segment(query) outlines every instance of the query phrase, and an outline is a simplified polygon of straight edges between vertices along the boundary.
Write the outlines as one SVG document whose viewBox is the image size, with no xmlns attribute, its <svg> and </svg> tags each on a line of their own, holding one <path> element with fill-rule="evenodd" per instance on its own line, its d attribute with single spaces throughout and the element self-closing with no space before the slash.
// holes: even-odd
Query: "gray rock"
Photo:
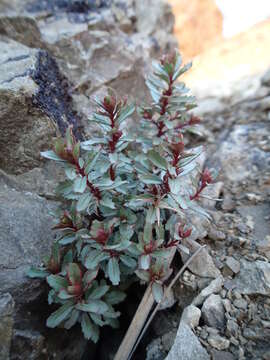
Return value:
<svg viewBox="0 0 270 360">
<path fill-rule="evenodd" d="M 222 275 L 221 277 L 221 275 L 214 280 L 205 288 L 196 296 L 192 303 L 192 304 L 197 306 L 202 304 L 206 298 L 210 295 L 214 293 L 218 293 L 222 288 L 224 280 Z"/>
<path fill-rule="evenodd" d="M 198 326 L 201 315 L 201 310 L 195 306 L 193 305 L 189 305 L 189 306 L 185 308 L 182 314 L 181 318 L 181 322 L 183 322 L 188 325 L 192 328 L 194 328 Z"/>
<path fill-rule="evenodd" d="M 15 297 L 15 301 L 24 301 L 20 294 L 27 290 L 26 283 L 30 282 L 25 275 L 25 271 L 30 265 L 34 265 L 40 264 L 42 257 L 49 253 L 50 247 L 53 240 L 52 223 L 52 217 L 49 213 L 55 208 L 55 203 L 51 203 L 46 200 L 31 193 L 21 193 L 5 186 L 0 189 L 0 215 L 1 219 L 0 228 L 0 243 L 2 250 L 0 256 L 0 265 L 3 269 L 0 273 L 0 292 L 11 292 L 12 295 L 19 294 L 19 299 Z M 35 281 L 31 281 L 32 290 L 35 292 Z"/>
<path fill-rule="evenodd" d="M 27 359 L 31 360 L 42 359 L 44 356 L 43 350 L 45 347 L 45 337 L 40 334 L 40 333 L 36 331 L 24 330 L 15 330 L 13 335 L 12 348 L 11 360 L 20 360 Z"/>
<path fill-rule="evenodd" d="M 229 348 L 230 342 L 229 340 L 217 334 L 210 334 L 210 336 L 208 338 L 208 343 L 213 347 L 218 350 L 225 350 Z"/>
<path fill-rule="evenodd" d="M 238 275 L 232 280 L 232 284 L 241 294 L 252 295 L 260 294 L 261 295 L 270 295 L 270 264 L 267 262 L 258 260 L 251 262 L 241 259 L 241 269 Z"/>
<path fill-rule="evenodd" d="M 251 234 L 252 242 L 258 249 L 260 253 L 265 255 L 270 254 L 270 239 L 268 238 L 270 234 L 270 222 L 265 219 L 270 213 L 270 207 L 267 203 L 265 204 L 251 205 L 241 206 L 237 207 L 237 211 L 245 218 L 246 222 L 252 226 L 253 230 Z"/>
<path fill-rule="evenodd" d="M 223 270 L 223 274 L 224 276 L 228 275 L 232 275 L 237 274 L 240 270 L 240 262 L 235 259 L 232 257 L 227 257 Z"/>
<path fill-rule="evenodd" d="M 269 87 L 270 87 L 270 69 L 268 69 L 262 77 L 261 80 L 262 85 Z"/>
<path fill-rule="evenodd" d="M 213 359 L 214 360 L 234 360 L 235 358 L 232 353 L 224 351 L 220 351 L 214 350 L 211 352 Z"/>
<path fill-rule="evenodd" d="M 31 49 L 8 38 L 0 37 L 0 45 L 2 50 L 0 56 L 0 128 L 1 132 L 0 151 L 0 160 L 2 169 L 10 173 L 18 173 L 34 167 L 40 165 L 41 161 L 40 152 L 45 146 L 48 147 L 55 132 L 50 119 L 39 110 L 32 105 L 32 98 L 38 93 L 39 87 L 33 80 L 30 75 L 37 68 L 37 60 L 38 50 Z"/>
<path fill-rule="evenodd" d="M 14 301 L 12 297 L 9 293 L 6 293 L 0 296 L 0 360 L 8 360 L 10 355 L 10 349 L 12 337 L 13 327 L 14 321 L 13 317 L 14 307 Z"/>
<path fill-rule="evenodd" d="M 202 317 L 205 323 L 209 326 L 216 328 L 221 329 L 224 327 L 225 323 L 225 312 L 223 304 L 222 299 L 219 295 L 211 294 L 205 301 L 202 308 Z"/>
<path fill-rule="evenodd" d="M 222 169 L 222 177 L 233 182 L 239 182 L 252 176 L 256 176 L 256 174 L 264 169 L 267 162 L 268 154 L 261 149 L 255 140 L 251 148 L 250 139 L 251 135 L 255 139 L 260 137 L 265 131 L 265 126 L 258 122 L 256 123 L 234 125 L 226 139 L 226 141 L 222 142 L 218 150 L 211 159 L 211 166 L 220 166 Z"/>
<path fill-rule="evenodd" d="M 166 356 L 166 360 L 210 360 L 210 357 L 205 349 L 201 344 L 197 337 L 192 331 L 189 326 L 184 323 L 180 322 L 180 326 L 179 326 L 174 344 L 167 357 Z"/>
<path fill-rule="evenodd" d="M 193 260 L 188 266 L 189 270 L 195 274 L 200 276 L 203 277 L 215 278 L 219 276 L 220 272 L 216 267 L 211 256 L 208 252 L 206 248 L 203 248 L 200 252 Z M 199 243 L 198 245 L 194 240 L 187 238 L 182 240 L 182 244 L 188 248 L 191 254 L 195 252 L 199 247 Z M 187 260 L 188 256 L 184 251 L 180 249 L 180 251 L 182 258 L 184 262 Z"/>
</svg>

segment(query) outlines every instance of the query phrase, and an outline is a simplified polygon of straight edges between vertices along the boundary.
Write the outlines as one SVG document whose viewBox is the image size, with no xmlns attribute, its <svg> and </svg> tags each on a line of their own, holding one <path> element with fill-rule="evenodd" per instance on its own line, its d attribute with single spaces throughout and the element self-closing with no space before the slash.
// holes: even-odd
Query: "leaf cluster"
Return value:
<svg viewBox="0 0 270 360">
<path fill-rule="evenodd" d="M 162 300 L 164 283 L 171 275 L 170 256 L 172 249 L 181 245 L 181 240 L 192 234 L 192 224 L 190 220 L 194 213 L 208 217 L 207 212 L 200 206 L 197 201 L 205 187 L 214 180 L 212 173 L 208 170 L 201 172 L 196 161 L 202 152 L 203 148 L 186 149 L 184 135 L 186 131 L 191 131 L 200 120 L 188 112 L 196 106 L 194 97 L 190 95 L 184 83 L 178 81 L 179 77 L 190 68 L 190 64 L 183 66 L 180 54 L 175 51 L 153 64 L 153 72 L 146 82 L 152 98 L 152 103 L 137 108 L 140 120 L 137 124 L 137 133 L 131 132 L 127 122 L 135 112 L 135 106 L 119 98 L 110 89 L 103 100 L 96 99 L 97 109 L 90 120 L 98 125 L 101 134 L 81 143 L 74 137 L 71 126 L 67 129 L 65 138 L 56 140 L 53 150 L 42 152 L 42 156 L 55 161 L 64 168 L 66 180 L 58 185 L 56 192 L 62 200 L 61 215 L 57 219 L 54 228 L 57 232 L 57 238 L 53 246 L 51 255 L 44 260 L 43 266 L 37 269 L 31 268 L 28 276 L 45 278 L 50 288 L 48 299 L 49 303 L 56 303 L 60 307 L 46 320 L 49 327 L 63 326 L 68 329 L 79 322 L 85 337 L 94 341 L 98 340 L 100 327 L 106 325 L 117 326 L 117 319 L 120 314 L 114 307 L 126 297 L 123 291 L 130 282 L 137 280 L 152 285 L 153 294 L 157 302 Z"/>
</svg>

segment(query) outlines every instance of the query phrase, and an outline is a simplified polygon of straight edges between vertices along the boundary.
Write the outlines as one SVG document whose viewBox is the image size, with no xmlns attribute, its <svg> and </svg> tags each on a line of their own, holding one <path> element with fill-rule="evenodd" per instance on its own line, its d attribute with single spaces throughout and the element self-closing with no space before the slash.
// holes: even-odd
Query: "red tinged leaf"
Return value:
<svg viewBox="0 0 270 360">
<path fill-rule="evenodd" d="M 74 263 L 69 263 L 67 269 L 67 277 L 70 284 L 70 285 L 81 284 L 82 280 L 82 272 L 78 264 Z"/>
</svg>

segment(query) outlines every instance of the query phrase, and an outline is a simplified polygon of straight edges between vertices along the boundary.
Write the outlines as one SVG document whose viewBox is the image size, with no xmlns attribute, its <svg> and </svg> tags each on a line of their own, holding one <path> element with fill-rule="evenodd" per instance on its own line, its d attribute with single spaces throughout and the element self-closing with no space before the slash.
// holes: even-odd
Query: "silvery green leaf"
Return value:
<svg viewBox="0 0 270 360">
<path fill-rule="evenodd" d="M 100 155 L 99 151 L 97 154 L 93 153 L 89 155 L 87 160 L 86 161 L 85 168 L 84 170 L 85 174 L 89 174 L 90 171 L 94 169 L 96 163 Z"/>
<path fill-rule="evenodd" d="M 192 171 L 197 167 L 197 163 L 195 162 L 193 162 L 189 164 L 184 167 L 184 170 L 177 176 L 180 177 L 186 175 Z"/>
<path fill-rule="evenodd" d="M 122 108 L 120 114 L 117 119 L 117 122 L 119 125 L 131 115 L 132 115 L 135 109 L 135 106 L 132 104 L 128 105 L 126 105 L 126 106 Z"/>
<path fill-rule="evenodd" d="M 144 270 L 140 269 L 141 270 L 136 270 L 135 272 L 138 277 L 143 281 L 146 282 L 150 281 L 150 275 L 149 271 Z"/>
<path fill-rule="evenodd" d="M 167 161 L 159 155 L 160 154 L 153 150 L 150 150 L 147 155 L 148 155 L 148 157 L 153 164 L 159 168 L 164 169 L 162 170 L 167 170 Z"/>
<path fill-rule="evenodd" d="M 178 68 L 180 69 L 176 72 L 175 73 L 173 76 L 173 80 L 176 80 L 180 75 L 189 70 L 192 66 L 192 62 L 190 62 L 188 63 L 181 68 Z"/>
<path fill-rule="evenodd" d="M 129 256 L 125 255 L 120 255 L 120 260 L 127 266 L 133 268 L 135 268 L 137 264 L 136 260 Z"/>
<path fill-rule="evenodd" d="M 170 189 L 173 194 L 178 194 L 180 191 L 182 187 L 182 180 L 178 178 L 174 179 L 170 179 L 170 177 L 168 181 Z"/>
<path fill-rule="evenodd" d="M 64 160 L 57 155 L 54 151 L 50 150 L 49 151 L 45 151 L 40 153 L 42 157 L 53 160 L 61 162 L 66 162 L 66 160 Z"/>
<path fill-rule="evenodd" d="M 115 209 L 116 207 L 115 208 L 115 203 L 113 201 L 110 197 L 105 195 L 100 202 L 100 206 L 101 205 L 105 207 L 107 207 L 111 209 Z"/>
<path fill-rule="evenodd" d="M 186 210 L 188 207 L 187 203 L 184 197 L 178 194 L 179 195 L 173 195 L 174 200 L 180 205 L 181 209 Z"/>
<path fill-rule="evenodd" d="M 87 177 L 85 176 L 83 177 L 79 176 L 75 179 L 73 187 L 74 192 L 79 193 L 83 193 L 85 191 L 87 183 Z"/>
<path fill-rule="evenodd" d="M 150 174 L 152 175 L 140 175 L 139 178 L 143 183 L 152 185 L 153 184 L 162 184 L 162 180 L 156 175 Z"/>
<path fill-rule="evenodd" d="M 63 305 L 57 310 L 51 314 L 47 320 L 46 325 L 47 323 L 47 327 L 54 328 L 57 326 L 68 317 L 74 307 L 74 305 L 72 301 L 69 301 Z"/>
<path fill-rule="evenodd" d="M 107 270 L 109 278 L 111 281 L 113 285 L 118 285 L 120 281 L 120 270 L 119 266 L 118 259 L 114 257 L 113 257 L 109 259 L 107 267 Z"/>
<path fill-rule="evenodd" d="M 46 270 L 48 269 L 42 269 L 31 267 L 27 272 L 27 276 L 31 278 L 45 278 L 49 275 L 51 274 Z"/>
<path fill-rule="evenodd" d="M 90 299 L 88 303 L 77 303 L 76 305 L 76 309 L 79 310 L 86 312 L 92 312 L 98 314 L 103 314 L 108 310 L 108 306 L 107 305 L 104 301 L 98 300 L 94 300 Z"/>
<path fill-rule="evenodd" d="M 89 313 L 90 318 L 92 319 L 94 323 L 101 327 L 107 324 L 106 323 L 106 322 L 102 320 L 102 319 L 101 315 L 93 313 Z"/>
<path fill-rule="evenodd" d="M 113 305 L 117 304 L 121 302 L 126 298 L 126 294 L 124 292 L 117 290 L 113 290 L 111 291 L 105 295 L 105 298 L 106 302 L 112 305 Z"/>
<path fill-rule="evenodd" d="M 92 291 L 90 293 L 88 299 L 95 300 L 102 298 L 108 291 L 111 288 L 107 285 L 103 285 L 99 286 Z"/>
<path fill-rule="evenodd" d="M 62 237 L 61 238 L 59 241 L 60 244 L 64 245 L 71 244 L 75 239 L 76 241 L 76 233 L 72 233 L 74 234 L 69 234 Z"/>
<path fill-rule="evenodd" d="M 85 260 L 84 264 L 87 269 L 93 269 L 101 262 L 109 258 L 109 254 L 100 252 L 99 250 L 93 250 L 91 251 L 90 251 Z"/>
<path fill-rule="evenodd" d="M 79 212 L 83 211 L 88 208 L 89 204 L 93 198 L 92 194 L 88 192 L 85 193 L 80 196 L 76 206 L 77 211 Z"/>
<path fill-rule="evenodd" d="M 150 266 L 151 262 L 151 256 L 148 254 L 144 254 L 139 257 L 139 268 L 144 270 L 148 270 Z"/>
<path fill-rule="evenodd" d="M 64 327 L 65 329 L 69 329 L 75 325 L 79 317 L 79 313 L 80 314 L 78 310 L 74 309 L 73 309 L 71 313 L 71 315 L 67 321 L 65 322 Z"/>
<path fill-rule="evenodd" d="M 164 293 L 163 290 L 163 286 L 160 284 L 156 282 L 153 282 L 152 287 L 152 293 L 154 298 L 157 303 L 161 302 L 163 298 Z"/>
<path fill-rule="evenodd" d="M 117 163 L 118 159 L 118 153 L 114 152 L 116 153 L 110 153 L 109 155 L 109 159 L 112 164 L 113 164 Z"/>
<path fill-rule="evenodd" d="M 77 175 L 76 170 L 72 167 L 66 167 L 65 169 L 65 173 L 68 179 L 73 180 L 75 179 Z"/>
<path fill-rule="evenodd" d="M 87 339 L 91 339 L 96 344 L 99 338 L 99 329 L 95 324 L 94 325 L 90 319 L 88 314 L 84 314 L 82 315 L 81 324 L 82 331 L 84 335 L 84 337 Z"/>
</svg>

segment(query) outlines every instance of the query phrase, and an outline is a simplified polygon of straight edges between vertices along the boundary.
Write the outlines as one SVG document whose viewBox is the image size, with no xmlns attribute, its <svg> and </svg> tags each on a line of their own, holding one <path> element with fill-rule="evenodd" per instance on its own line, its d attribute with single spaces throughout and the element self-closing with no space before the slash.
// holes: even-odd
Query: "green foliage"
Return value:
<svg viewBox="0 0 270 360">
<path fill-rule="evenodd" d="M 146 82 L 152 97 L 152 103 L 137 109 L 140 119 L 137 125 L 137 133 L 130 132 L 127 121 L 134 114 L 135 106 L 117 98 L 111 90 L 102 101 L 96 99 L 97 109 L 90 121 L 97 123 L 101 131 L 99 135 L 81 143 L 75 139 L 70 126 L 67 130 L 65 138 L 57 140 L 53 149 L 42 153 L 43 157 L 56 161 L 64 168 L 66 180 L 57 187 L 57 193 L 62 200 L 64 211 L 54 227 L 58 235 L 52 249 L 51 256 L 44 260 L 44 264 L 40 269 L 29 269 L 29 276 L 45 278 L 51 289 L 48 298 L 49 303 L 57 303 L 60 307 L 47 319 L 47 326 L 54 327 L 61 325 L 68 329 L 77 323 L 81 324 L 82 332 L 86 338 L 96 342 L 99 337 L 99 328 L 106 325 L 116 327 L 120 313 L 113 307 L 125 299 L 125 293 L 119 289 L 126 288 L 126 284 L 134 279 L 151 284 L 154 296 L 157 302 L 162 300 L 164 282 L 171 276 L 170 255 L 173 247 L 177 247 L 183 238 L 190 236 L 192 231 L 191 217 L 196 213 L 202 216 L 208 216 L 206 212 L 199 206 L 197 200 L 206 186 L 213 181 L 211 173 L 207 170 L 200 174 L 196 160 L 202 152 L 201 148 L 186 150 L 184 140 L 184 134 L 192 129 L 200 120 L 188 112 L 195 106 L 195 100 L 182 82 L 176 81 L 180 75 L 187 71 L 190 65 L 182 66 L 181 57 L 176 51 L 153 64 L 154 72 Z"/>
</svg>

